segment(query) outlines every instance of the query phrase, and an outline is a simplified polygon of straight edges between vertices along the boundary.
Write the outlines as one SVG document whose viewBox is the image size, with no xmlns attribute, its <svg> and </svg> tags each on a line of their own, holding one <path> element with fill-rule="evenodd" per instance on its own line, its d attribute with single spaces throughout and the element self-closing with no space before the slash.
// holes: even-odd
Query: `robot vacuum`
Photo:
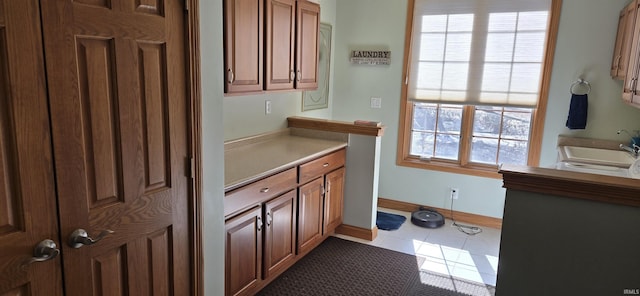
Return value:
<svg viewBox="0 0 640 296">
<path fill-rule="evenodd" d="M 425 209 L 421 208 L 421 209 L 412 213 L 411 218 L 411 222 L 415 225 L 426 228 L 437 228 L 442 226 L 446 223 L 443 215 L 432 209 Z"/>
</svg>

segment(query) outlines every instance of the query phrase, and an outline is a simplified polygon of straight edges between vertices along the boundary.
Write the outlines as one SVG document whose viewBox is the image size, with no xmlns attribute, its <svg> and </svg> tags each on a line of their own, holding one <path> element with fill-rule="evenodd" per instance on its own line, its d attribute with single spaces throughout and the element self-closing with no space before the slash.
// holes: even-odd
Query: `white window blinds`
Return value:
<svg viewBox="0 0 640 296">
<path fill-rule="evenodd" d="M 455 104 L 535 107 L 537 105 L 545 53 L 549 14 L 552 0 L 416 0 L 412 37 L 410 69 L 408 84 L 408 99 L 417 102 L 425 102 Z"/>
</svg>

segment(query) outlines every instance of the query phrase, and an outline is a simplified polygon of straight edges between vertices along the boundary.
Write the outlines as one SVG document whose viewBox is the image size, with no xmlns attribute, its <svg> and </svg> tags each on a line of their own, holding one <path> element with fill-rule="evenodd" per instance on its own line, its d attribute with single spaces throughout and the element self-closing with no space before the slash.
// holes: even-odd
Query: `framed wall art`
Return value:
<svg viewBox="0 0 640 296">
<path fill-rule="evenodd" d="M 331 55 L 331 44 L 332 26 L 329 24 L 321 23 L 319 30 L 319 51 L 318 74 L 318 86 L 317 90 L 309 91 L 304 91 L 303 94 L 302 111 L 305 111 L 317 109 L 328 108 L 329 83 Z"/>
</svg>

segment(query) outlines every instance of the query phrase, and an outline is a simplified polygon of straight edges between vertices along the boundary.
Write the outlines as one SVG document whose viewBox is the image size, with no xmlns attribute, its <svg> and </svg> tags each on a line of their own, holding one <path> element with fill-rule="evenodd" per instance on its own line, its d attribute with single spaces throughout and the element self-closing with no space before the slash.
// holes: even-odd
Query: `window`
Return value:
<svg viewBox="0 0 640 296">
<path fill-rule="evenodd" d="M 410 0 L 408 16 L 409 30 L 406 34 L 405 71 L 406 75 L 402 93 L 402 105 L 398 157 L 398 164 L 409 166 L 499 178 L 496 167 L 503 163 L 529 165 L 538 165 L 550 73 L 561 0 Z"/>
</svg>

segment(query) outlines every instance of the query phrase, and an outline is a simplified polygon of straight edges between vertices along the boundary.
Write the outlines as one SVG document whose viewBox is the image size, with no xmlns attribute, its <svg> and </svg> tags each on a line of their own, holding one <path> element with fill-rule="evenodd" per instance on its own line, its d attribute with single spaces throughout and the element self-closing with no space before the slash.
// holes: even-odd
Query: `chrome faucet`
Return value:
<svg viewBox="0 0 640 296">
<path fill-rule="evenodd" d="M 618 130 L 617 133 L 619 135 L 623 132 L 627 134 L 630 138 L 629 146 L 622 144 L 619 145 L 619 148 L 628 152 L 637 158 L 640 154 L 640 131 L 636 130 L 634 130 L 634 131 L 636 135 L 634 136 L 630 134 L 627 130 L 623 129 L 622 130 Z"/>
</svg>

